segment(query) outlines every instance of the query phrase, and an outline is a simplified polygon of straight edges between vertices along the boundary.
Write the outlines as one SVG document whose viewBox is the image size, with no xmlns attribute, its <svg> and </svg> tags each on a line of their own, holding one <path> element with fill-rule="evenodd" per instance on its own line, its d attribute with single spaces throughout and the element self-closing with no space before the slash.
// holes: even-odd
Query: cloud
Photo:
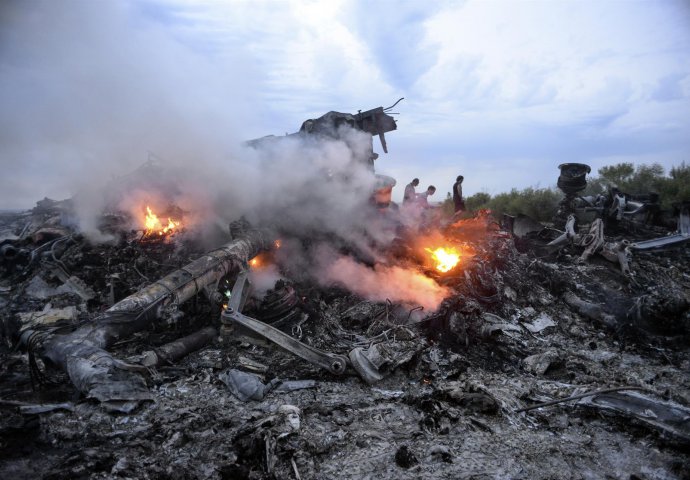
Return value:
<svg viewBox="0 0 690 480">
<path fill-rule="evenodd" d="M 61 9 L 48 2 L 5 8 L 0 31 L 0 99 L 5 107 L 0 115 L 0 159 L 13 174 L 0 185 L 5 205 L 26 204 L 45 195 L 64 196 L 73 190 L 70 179 L 98 164 L 103 175 L 117 174 L 141 160 L 147 150 L 188 158 L 226 154 L 239 140 L 296 131 L 304 120 L 332 110 L 355 112 L 407 98 L 399 107 L 399 130 L 388 135 L 390 155 L 381 155 L 376 168 L 399 178 L 396 199 L 409 177 L 425 177 L 442 188 L 445 176 L 467 171 L 466 191 L 498 191 L 553 182 L 555 165 L 567 160 L 589 162 L 604 158 L 653 158 L 667 166 L 687 159 L 690 121 L 690 29 L 690 9 L 685 2 L 619 4 L 607 2 L 435 2 L 431 7 L 410 2 L 226 2 L 178 0 L 156 0 Z M 107 132 L 107 143 L 94 133 Z M 41 182 L 40 193 L 30 187 Z"/>
<path fill-rule="evenodd" d="M 431 45 L 424 43 L 426 32 L 425 21 L 441 9 L 441 4 L 428 2 L 422 3 L 398 0 L 382 2 L 348 2 L 346 10 L 347 20 L 354 33 L 368 48 L 377 67 L 381 69 L 385 79 L 390 85 L 403 91 L 409 89 L 436 61 L 436 49 Z"/>
<path fill-rule="evenodd" d="M 673 73 L 663 77 L 658 80 L 656 88 L 652 91 L 651 96 L 652 99 L 660 102 L 667 102 L 676 100 L 680 100 L 688 96 L 683 87 L 683 82 L 690 76 L 686 73 Z"/>
<path fill-rule="evenodd" d="M 555 166 L 565 161 L 596 162 L 603 158 L 630 159 L 652 158 L 667 166 L 685 161 L 690 141 L 683 131 L 690 127 L 689 64 L 685 61 L 690 53 L 689 8 L 682 2 L 663 4 L 636 3 L 628 5 L 595 2 L 505 3 L 470 1 L 445 5 L 424 22 L 425 34 L 422 44 L 436 46 L 438 61 L 415 82 L 407 96 L 412 99 L 403 109 L 397 141 L 390 141 L 396 164 L 386 164 L 389 172 L 407 179 L 416 176 L 449 190 L 456 173 L 466 174 L 465 192 L 488 191 L 492 193 L 533 185 L 550 186 L 555 180 Z M 399 199 L 402 193 L 400 188 L 393 196 Z"/>
</svg>

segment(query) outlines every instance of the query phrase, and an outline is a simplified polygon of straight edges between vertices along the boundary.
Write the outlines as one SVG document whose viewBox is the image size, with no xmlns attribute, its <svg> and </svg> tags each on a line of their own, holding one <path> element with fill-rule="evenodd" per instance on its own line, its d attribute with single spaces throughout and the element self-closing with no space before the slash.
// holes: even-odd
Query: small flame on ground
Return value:
<svg viewBox="0 0 690 480">
<path fill-rule="evenodd" d="M 274 245 L 276 249 L 282 248 L 281 247 L 282 243 L 280 239 L 278 239 L 274 241 Z"/>
<path fill-rule="evenodd" d="M 433 259 L 436 263 L 436 269 L 444 273 L 449 271 L 455 267 L 459 263 L 461 255 L 459 251 L 452 247 L 444 248 L 443 246 L 435 249 L 426 248 L 425 250 L 431 254 Z"/>
<path fill-rule="evenodd" d="M 153 235 L 156 233 L 161 236 L 171 233 L 182 223 L 171 219 L 169 217 L 167 226 L 163 226 L 157 215 L 153 213 L 150 207 L 146 205 L 145 232 L 145 236 Z"/>
<path fill-rule="evenodd" d="M 265 251 L 258 254 L 254 257 L 248 261 L 248 265 L 254 270 L 263 270 L 271 268 L 274 264 L 272 255 L 268 252 Z"/>
</svg>

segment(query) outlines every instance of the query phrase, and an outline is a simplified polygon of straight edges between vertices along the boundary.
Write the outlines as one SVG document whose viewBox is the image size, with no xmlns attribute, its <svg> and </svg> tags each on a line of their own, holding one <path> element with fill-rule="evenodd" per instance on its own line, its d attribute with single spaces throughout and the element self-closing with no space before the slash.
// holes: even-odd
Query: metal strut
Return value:
<svg viewBox="0 0 690 480">
<path fill-rule="evenodd" d="M 265 323 L 242 314 L 241 310 L 248 291 L 247 288 L 248 280 L 246 272 L 242 272 L 237 278 L 232 290 L 231 299 L 228 306 L 221 314 L 221 322 L 226 325 L 233 325 L 249 331 L 277 345 L 287 351 L 299 357 L 336 375 L 341 375 L 346 371 L 348 364 L 347 357 L 321 350 L 303 343 L 289 335 Z"/>
</svg>

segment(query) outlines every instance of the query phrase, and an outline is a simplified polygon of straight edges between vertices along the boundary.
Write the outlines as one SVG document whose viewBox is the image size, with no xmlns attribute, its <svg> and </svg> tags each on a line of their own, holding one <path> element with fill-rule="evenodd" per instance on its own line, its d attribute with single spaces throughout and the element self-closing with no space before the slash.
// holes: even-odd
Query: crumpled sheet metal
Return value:
<svg viewBox="0 0 690 480">
<path fill-rule="evenodd" d="M 231 369 L 218 375 L 218 377 L 239 400 L 245 402 L 252 400 L 255 401 L 261 401 L 273 390 L 285 392 L 316 387 L 316 382 L 312 380 L 284 381 L 276 378 L 265 384 L 257 375 L 245 372 L 235 369 Z"/>
<path fill-rule="evenodd" d="M 109 353 L 98 348 L 86 344 L 75 346 L 65 363 L 65 369 L 76 388 L 80 391 L 86 393 L 88 398 L 95 399 L 104 404 L 107 409 L 126 413 L 132 410 L 140 402 L 153 400 L 153 396 L 148 389 L 143 377 L 132 370 L 137 370 L 136 366 L 131 366 L 114 358 Z M 147 370 L 143 367 L 139 367 L 137 372 L 142 373 Z"/>
<path fill-rule="evenodd" d="M 690 446 L 690 409 L 674 402 L 659 400 L 638 392 L 615 392 L 611 393 L 603 393 L 584 398 L 578 402 L 578 405 L 602 410 L 633 419 L 654 429 L 685 446 Z"/>
<path fill-rule="evenodd" d="M 247 262 L 260 251 L 269 247 L 272 243 L 271 233 L 261 230 L 243 231 L 242 236 L 192 262 L 112 306 L 92 322 L 66 335 L 52 335 L 44 340 L 42 354 L 52 362 L 66 370 L 75 387 L 88 396 L 103 402 L 139 402 L 150 398 L 143 377 L 129 365 L 112 357 L 105 349 L 114 343 L 148 327 L 152 321 L 164 314 L 164 307 L 173 302 L 177 304 L 187 301 L 206 287 Z M 23 335 L 24 340 L 30 338 L 33 332 L 27 330 Z"/>
<path fill-rule="evenodd" d="M 680 210 L 678 221 L 678 228 L 676 234 L 633 243 L 630 247 L 635 250 L 658 250 L 684 243 L 690 240 L 690 212 L 687 205 Z"/>
</svg>

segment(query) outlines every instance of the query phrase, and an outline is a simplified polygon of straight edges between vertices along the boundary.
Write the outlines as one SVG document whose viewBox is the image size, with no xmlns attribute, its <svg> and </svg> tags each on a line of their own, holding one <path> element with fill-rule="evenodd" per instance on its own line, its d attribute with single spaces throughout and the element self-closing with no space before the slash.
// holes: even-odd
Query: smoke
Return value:
<svg viewBox="0 0 690 480">
<path fill-rule="evenodd" d="M 252 268 L 249 273 L 249 279 L 251 283 L 254 294 L 259 298 L 263 298 L 267 292 L 275 287 L 276 282 L 282 279 L 282 277 L 276 264 L 269 264 L 259 268 Z"/>
<path fill-rule="evenodd" d="M 338 140 L 292 138 L 250 149 L 243 142 L 266 130 L 259 120 L 263 112 L 257 91 L 265 77 L 253 69 L 250 57 L 234 50 L 233 57 L 214 57 L 200 39 L 184 42 L 175 37 L 175 18 L 162 21 L 155 16 L 155 2 L 78 2 L 67 8 L 50 1 L 40 2 L 3 2 L 0 29 L 0 100 L 4 106 L 0 115 L 0 156 L 5 174 L 0 180 L 0 195 L 5 207 L 26 207 L 46 195 L 59 198 L 74 196 L 82 230 L 95 231 L 100 213 L 108 209 L 123 209 L 141 218 L 143 207 L 138 200 L 163 204 L 171 202 L 195 214 L 193 218 L 224 223 L 243 215 L 254 221 L 305 230 L 324 229 L 345 234 L 363 220 L 359 212 L 374 184 L 373 174 L 352 160 L 371 150 L 371 137 L 356 131 L 343 132 Z M 150 151 L 166 172 L 140 172 L 142 179 L 128 175 L 151 156 Z M 297 130 L 299 125 L 282 127 Z"/>
<path fill-rule="evenodd" d="M 288 237 L 328 241 L 374 263 L 378 247 L 393 238 L 389 228 L 373 219 L 374 212 L 367 207 L 377 179 L 362 160 L 372 156 L 372 136 L 343 125 L 332 135 L 295 135 L 264 139 L 249 146 L 245 141 L 266 130 L 260 119 L 263 112 L 257 90 L 264 78 L 252 68 L 250 56 L 213 57 L 202 46 L 180 41 L 157 19 L 145 13 L 156 4 L 145 2 L 78 2 L 67 8 L 55 2 L 3 2 L 0 29 L 0 156 L 5 174 L 0 179 L 0 195 L 6 207 L 26 207 L 47 194 L 55 198 L 72 197 L 80 229 L 97 242 L 108 239 L 98 229 L 103 212 L 117 210 L 130 212 L 134 229 L 141 226 L 146 204 L 160 214 L 171 204 L 188 213 L 183 223 L 205 227 L 216 225 L 225 230 L 229 222 L 245 216 L 253 225 L 274 227 Z M 446 291 L 418 273 L 394 267 L 366 268 L 350 258 L 339 258 L 325 272 L 326 281 L 336 281 L 372 300 L 405 300 L 435 309 Z M 303 265 L 314 279 L 323 274 L 313 250 L 288 240 L 282 254 L 292 249 L 292 255 L 284 264 L 294 275 Z M 258 280 L 266 290 L 277 272 L 269 272 Z M 282 126 L 296 132 L 300 125 Z M 148 158 L 156 162 L 143 165 Z"/>
<path fill-rule="evenodd" d="M 174 37 L 171 29 L 148 12 L 156 7 L 153 2 L 72 2 L 68 7 L 52 1 L 10 1 L 0 5 L 0 127 L 0 157 L 4 174 L 0 179 L 0 198 L 7 207 L 26 208 L 45 195 L 62 199 L 81 191 L 85 204 L 101 204 L 96 187 L 141 165 L 151 150 L 171 164 L 190 167 L 202 158 L 217 162 L 245 137 L 242 129 L 254 129 L 256 96 L 250 85 L 259 81 L 248 59 L 241 56 L 218 62 Z"/>
<path fill-rule="evenodd" d="M 340 283 L 355 293 L 369 300 L 376 301 L 382 301 L 405 302 L 423 306 L 428 311 L 433 311 L 437 309 L 442 301 L 450 293 L 447 289 L 439 285 L 432 279 L 413 269 L 408 269 L 396 266 L 387 266 L 378 264 L 371 268 L 356 262 L 350 257 L 341 256 L 325 269 L 322 281 Z"/>
</svg>

